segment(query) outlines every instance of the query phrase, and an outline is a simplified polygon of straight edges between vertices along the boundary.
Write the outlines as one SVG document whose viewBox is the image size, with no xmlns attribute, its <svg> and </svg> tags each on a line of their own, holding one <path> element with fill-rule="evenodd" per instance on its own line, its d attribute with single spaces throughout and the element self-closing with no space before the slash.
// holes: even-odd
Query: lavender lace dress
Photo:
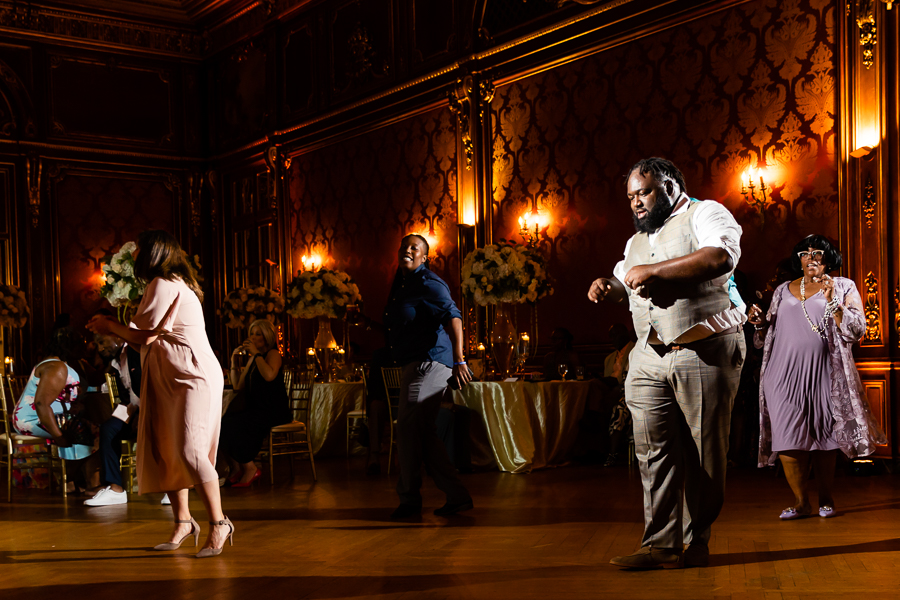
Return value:
<svg viewBox="0 0 900 600">
<path fill-rule="evenodd" d="M 839 327 L 832 317 L 826 322 L 825 339 L 811 331 L 798 301 L 789 291 L 787 281 L 776 289 L 768 313 L 768 320 L 771 324 L 764 340 L 758 332 L 754 338 L 755 346 L 764 348 L 760 377 L 760 430 L 759 467 L 774 465 L 778 449 L 827 449 L 838 448 L 850 458 L 873 454 L 876 445 L 886 444 L 886 437 L 876 421 L 866 400 L 851 349 L 865 335 L 866 323 L 861 299 L 853 280 L 835 276 L 834 296 L 843 308 L 842 322 Z M 824 298 L 806 300 L 810 318 L 820 322 L 824 309 Z M 809 338 L 808 334 L 815 336 L 819 341 Z"/>
</svg>

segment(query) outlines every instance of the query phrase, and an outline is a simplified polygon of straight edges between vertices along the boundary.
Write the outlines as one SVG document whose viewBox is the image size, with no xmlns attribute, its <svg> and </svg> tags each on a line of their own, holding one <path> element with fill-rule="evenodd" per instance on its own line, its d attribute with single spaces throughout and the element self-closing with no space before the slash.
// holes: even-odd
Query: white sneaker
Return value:
<svg viewBox="0 0 900 600">
<path fill-rule="evenodd" d="M 161 505 L 171 505 L 171 502 L 167 494 L 165 494 L 162 499 L 161 501 Z"/>
<path fill-rule="evenodd" d="M 83 503 L 87 506 L 103 506 L 123 504 L 127 503 L 127 493 L 124 491 L 120 492 L 116 492 L 111 489 L 111 487 L 105 487 L 98 491 L 93 498 L 89 499 Z"/>
</svg>

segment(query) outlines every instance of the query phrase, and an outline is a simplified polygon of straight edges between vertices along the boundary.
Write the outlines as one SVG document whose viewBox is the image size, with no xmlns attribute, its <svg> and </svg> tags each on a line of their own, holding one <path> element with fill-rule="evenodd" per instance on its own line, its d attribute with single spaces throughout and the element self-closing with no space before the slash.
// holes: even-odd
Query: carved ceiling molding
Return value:
<svg viewBox="0 0 900 600">
<path fill-rule="evenodd" d="M 160 26 L 102 16 L 92 15 L 22 3 L 0 0 L 0 32 L 39 35 L 44 38 L 74 40 L 92 45 L 115 46 L 157 54 L 194 57 L 199 59 L 207 49 L 207 44 L 203 36 L 191 29 Z"/>
</svg>

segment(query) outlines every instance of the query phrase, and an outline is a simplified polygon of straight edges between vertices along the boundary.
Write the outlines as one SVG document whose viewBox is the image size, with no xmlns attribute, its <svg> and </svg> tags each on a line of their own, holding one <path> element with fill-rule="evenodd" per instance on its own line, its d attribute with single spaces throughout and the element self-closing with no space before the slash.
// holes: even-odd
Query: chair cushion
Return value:
<svg viewBox="0 0 900 600">
<path fill-rule="evenodd" d="M 303 423 L 298 421 L 294 421 L 294 422 L 287 424 L 277 426 L 272 428 L 271 431 L 275 433 L 305 431 L 307 426 Z"/>
<path fill-rule="evenodd" d="M 18 443 L 37 444 L 46 442 L 46 438 L 34 436 L 19 434 L 13 434 L 10 436 L 13 442 Z M 0 435 L 0 440 L 5 441 L 8 439 L 8 435 L 4 433 Z"/>
<path fill-rule="evenodd" d="M 347 415 L 348 418 L 360 418 L 365 416 L 365 411 L 363 410 L 354 410 L 348 412 Z"/>
</svg>

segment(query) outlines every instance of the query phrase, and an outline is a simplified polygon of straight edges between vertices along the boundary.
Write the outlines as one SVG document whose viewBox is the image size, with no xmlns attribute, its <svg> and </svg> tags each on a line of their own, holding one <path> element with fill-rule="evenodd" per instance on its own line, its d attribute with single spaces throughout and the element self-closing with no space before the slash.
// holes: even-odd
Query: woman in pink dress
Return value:
<svg viewBox="0 0 900 600">
<path fill-rule="evenodd" d="M 137 312 L 127 328 L 109 317 L 96 316 L 87 327 L 99 334 L 112 333 L 141 348 L 141 361 L 143 373 L 137 454 L 138 481 L 141 494 L 166 492 L 171 500 L 176 524 L 169 542 L 155 546 L 156 550 L 174 550 L 192 535 L 197 546 L 200 528 L 190 514 L 188 490 L 194 486 L 205 506 L 212 527 L 198 558 L 219 555 L 227 538 L 230 542 L 235 527 L 222 511 L 215 462 L 220 429 L 223 374 L 207 338 L 201 305 L 202 293 L 184 252 L 171 233 L 149 229 L 138 236 L 135 257 L 135 275 L 148 283 Z"/>
</svg>

